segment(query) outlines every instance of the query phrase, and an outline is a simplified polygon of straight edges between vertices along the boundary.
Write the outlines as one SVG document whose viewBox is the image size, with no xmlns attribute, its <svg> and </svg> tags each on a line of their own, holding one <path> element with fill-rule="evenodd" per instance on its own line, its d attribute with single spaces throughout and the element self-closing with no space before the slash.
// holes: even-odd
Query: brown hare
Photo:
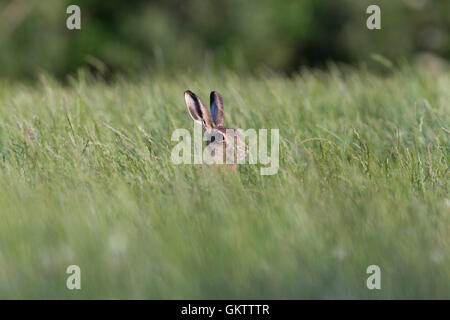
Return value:
<svg viewBox="0 0 450 320">
<path fill-rule="evenodd" d="M 216 159 L 216 163 L 220 163 L 227 164 L 236 173 L 236 162 L 245 158 L 248 148 L 238 134 L 237 130 L 226 128 L 224 124 L 224 106 L 222 97 L 217 91 L 212 91 L 210 95 L 210 110 L 205 106 L 198 96 L 188 89 L 184 94 L 187 107 L 190 115 L 194 121 L 201 124 L 205 134 L 205 138 L 207 147 L 212 150 L 211 155 Z"/>
</svg>

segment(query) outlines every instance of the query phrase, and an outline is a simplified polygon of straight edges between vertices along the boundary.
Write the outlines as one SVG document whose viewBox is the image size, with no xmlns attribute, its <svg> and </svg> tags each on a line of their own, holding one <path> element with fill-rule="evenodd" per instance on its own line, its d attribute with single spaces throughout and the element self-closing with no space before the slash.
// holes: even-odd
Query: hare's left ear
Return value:
<svg viewBox="0 0 450 320">
<path fill-rule="evenodd" d="M 198 123 L 202 124 L 203 129 L 205 130 L 213 128 L 213 123 L 210 112 L 197 95 L 191 91 L 187 90 L 184 95 L 185 95 L 185 101 L 189 112 L 194 121 L 198 122 Z"/>
<path fill-rule="evenodd" d="M 224 106 L 222 97 L 218 92 L 214 91 L 212 91 L 210 95 L 210 107 L 212 118 L 214 122 L 217 127 L 224 127 Z"/>
</svg>

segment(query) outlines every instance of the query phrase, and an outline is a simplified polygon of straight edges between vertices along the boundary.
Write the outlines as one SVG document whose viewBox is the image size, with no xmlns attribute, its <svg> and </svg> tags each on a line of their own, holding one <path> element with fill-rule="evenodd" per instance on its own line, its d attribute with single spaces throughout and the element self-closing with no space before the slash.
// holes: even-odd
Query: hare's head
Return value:
<svg viewBox="0 0 450 320">
<path fill-rule="evenodd" d="M 211 147 L 215 149 L 219 154 L 219 156 L 225 157 L 226 152 L 232 152 L 231 156 L 235 163 L 235 147 L 240 148 L 239 146 L 244 145 L 235 130 L 226 128 L 224 124 L 224 106 L 222 97 L 217 91 L 212 91 L 210 95 L 210 110 L 205 106 L 198 96 L 188 89 L 184 94 L 187 107 L 190 115 L 194 121 L 201 124 L 205 133 L 206 143 L 208 146 L 213 144 Z M 229 147 L 231 144 L 232 148 Z"/>
</svg>

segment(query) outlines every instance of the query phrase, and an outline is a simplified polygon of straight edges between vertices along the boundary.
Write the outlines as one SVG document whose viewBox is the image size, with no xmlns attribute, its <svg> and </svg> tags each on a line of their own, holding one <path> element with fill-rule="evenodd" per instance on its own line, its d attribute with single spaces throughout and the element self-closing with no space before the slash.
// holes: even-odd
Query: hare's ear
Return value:
<svg viewBox="0 0 450 320">
<path fill-rule="evenodd" d="M 205 130 L 213 127 L 213 123 L 210 112 L 201 101 L 198 96 L 189 90 L 184 92 L 185 97 L 185 101 L 189 112 L 194 121 L 200 123 Z"/>
<path fill-rule="evenodd" d="M 217 127 L 223 127 L 224 125 L 224 108 L 223 99 L 221 95 L 217 92 L 216 91 L 212 91 L 210 95 L 210 107 L 212 118 L 214 122 Z"/>
</svg>

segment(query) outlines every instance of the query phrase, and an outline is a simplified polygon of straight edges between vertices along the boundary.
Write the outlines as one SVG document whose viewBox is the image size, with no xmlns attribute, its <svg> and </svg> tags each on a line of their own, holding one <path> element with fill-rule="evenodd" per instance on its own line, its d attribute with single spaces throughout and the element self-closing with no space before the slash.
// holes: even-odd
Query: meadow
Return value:
<svg viewBox="0 0 450 320">
<path fill-rule="evenodd" d="M 288 77 L 265 70 L 253 75 L 242 75 L 230 71 L 192 70 L 181 75 L 155 71 L 135 79 L 118 78 L 108 83 L 81 72 L 63 84 L 44 74 L 36 84 L 1 81 L 0 89 L 0 298 L 63 299 L 97 298 L 102 299 L 229 299 L 233 298 L 312 299 L 450 298 L 450 195 L 449 190 L 450 70 L 420 72 L 408 66 L 390 68 L 384 75 L 370 73 L 366 69 L 330 66 L 327 71 L 310 70 Z M 194 128 L 182 96 L 190 88 L 207 102 L 210 90 L 221 91 L 225 102 L 225 124 L 232 128 L 278 128 L 280 132 L 280 167 L 277 175 L 261 176 L 258 165 L 240 165 L 236 174 L 220 166 L 171 164 L 170 158 L 172 147 L 171 134 L 177 128 Z M 70 264 L 81 267 L 81 290 L 68 290 L 66 269 Z M 381 290 L 369 290 L 366 286 L 368 265 L 379 265 L 381 272 Z"/>
</svg>

